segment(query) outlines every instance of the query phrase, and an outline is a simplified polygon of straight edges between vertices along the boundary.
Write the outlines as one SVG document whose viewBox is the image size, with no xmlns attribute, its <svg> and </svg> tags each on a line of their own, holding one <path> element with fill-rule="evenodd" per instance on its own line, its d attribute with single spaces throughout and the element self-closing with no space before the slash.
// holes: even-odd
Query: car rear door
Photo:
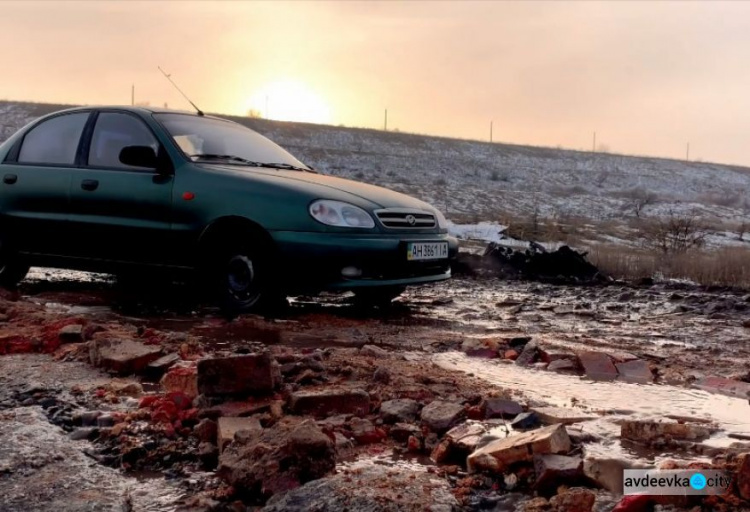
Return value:
<svg viewBox="0 0 750 512">
<path fill-rule="evenodd" d="M 133 112 L 115 111 L 96 111 L 93 126 L 84 144 L 84 164 L 81 168 L 73 170 L 70 185 L 70 221 L 77 245 L 76 250 L 82 257 L 121 262 L 158 264 L 164 262 L 169 238 L 173 180 L 173 175 L 153 169 L 129 166 L 120 162 L 120 154 L 123 148 L 130 146 L 150 146 L 158 153 L 162 150 L 160 142 L 148 125 Z"/>
<path fill-rule="evenodd" d="M 68 247 L 69 190 L 72 170 L 80 163 L 80 152 L 83 133 L 91 111 L 76 111 L 61 114 L 46 119 L 30 129 L 11 149 L 0 167 L 0 209 L 3 234 L 8 236 L 9 242 L 21 252 L 50 255 L 65 255 Z"/>
</svg>

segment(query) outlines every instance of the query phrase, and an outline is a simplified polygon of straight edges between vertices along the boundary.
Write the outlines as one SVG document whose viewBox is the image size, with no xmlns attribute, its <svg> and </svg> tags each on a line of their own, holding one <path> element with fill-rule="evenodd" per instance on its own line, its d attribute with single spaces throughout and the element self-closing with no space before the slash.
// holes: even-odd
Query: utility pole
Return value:
<svg viewBox="0 0 750 512">
<path fill-rule="evenodd" d="M 269 114 L 269 99 L 268 95 L 266 95 L 265 100 L 265 117 L 266 119 L 270 119 Z"/>
<path fill-rule="evenodd" d="M 490 143 L 494 142 L 493 141 L 493 121 L 491 121 L 490 124 Z"/>
<path fill-rule="evenodd" d="M 594 132 L 593 135 L 593 141 L 592 152 L 596 152 L 596 132 Z"/>
<path fill-rule="evenodd" d="M 134 106 L 135 102 L 135 88 L 134 84 L 132 84 L 131 89 L 131 106 Z"/>
<path fill-rule="evenodd" d="M 688 141 L 687 145 L 686 154 L 686 161 L 689 161 L 690 143 Z"/>
<path fill-rule="evenodd" d="M 386 131 L 388 130 L 387 126 L 388 122 L 388 110 L 386 107 L 385 111 L 384 120 L 384 131 Z"/>
</svg>

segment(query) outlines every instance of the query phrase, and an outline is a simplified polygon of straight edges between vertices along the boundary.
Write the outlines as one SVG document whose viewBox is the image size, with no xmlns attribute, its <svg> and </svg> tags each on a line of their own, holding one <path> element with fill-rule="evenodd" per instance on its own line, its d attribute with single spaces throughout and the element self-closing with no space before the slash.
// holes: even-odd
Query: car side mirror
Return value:
<svg viewBox="0 0 750 512">
<path fill-rule="evenodd" d="M 122 149 L 119 155 L 119 159 L 121 163 L 129 166 L 153 169 L 158 169 L 158 160 L 157 155 L 153 148 L 149 146 L 127 146 Z"/>
</svg>

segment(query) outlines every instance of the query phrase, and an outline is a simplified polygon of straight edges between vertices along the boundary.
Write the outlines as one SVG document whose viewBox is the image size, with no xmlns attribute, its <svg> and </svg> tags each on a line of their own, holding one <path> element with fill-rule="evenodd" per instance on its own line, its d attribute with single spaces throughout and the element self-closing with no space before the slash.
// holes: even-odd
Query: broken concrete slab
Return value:
<svg viewBox="0 0 750 512">
<path fill-rule="evenodd" d="M 693 384 L 693 387 L 699 389 L 709 392 L 745 399 L 750 399 L 750 383 L 719 377 L 714 377 L 710 376 L 702 379 Z"/>
<path fill-rule="evenodd" d="M 89 356 L 92 364 L 120 375 L 126 375 L 143 371 L 149 363 L 161 357 L 161 346 L 148 345 L 129 339 L 99 339 L 89 342 Z"/>
<path fill-rule="evenodd" d="M 395 399 L 382 402 L 381 407 L 381 417 L 385 423 L 391 423 L 404 422 L 406 423 L 415 421 L 419 413 L 420 405 L 416 400 L 408 399 Z"/>
<path fill-rule="evenodd" d="M 496 418 L 514 418 L 519 414 L 523 412 L 523 407 L 518 403 L 512 400 L 501 398 L 488 398 L 485 402 L 485 418 L 489 419 Z"/>
<path fill-rule="evenodd" d="M 623 495 L 624 469 L 632 469 L 645 468 L 645 466 L 637 466 L 629 461 L 613 458 L 604 458 L 593 456 L 586 456 L 584 460 L 584 474 L 599 486 L 617 495 Z"/>
<path fill-rule="evenodd" d="M 552 454 L 545 454 L 543 455 L 535 455 L 533 459 L 536 477 L 535 488 L 543 493 L 548 493 L 553 492 L 561 485 L 574 485 L 581 481 L 584 477 L 583 468 L 583 458 L 576 456 L 571 456 Z"/>
<path fill-rule="evenodd" d="M 247 431 L 249 437 L 259 436 L 263 433 L 263 428 L 257 418 L 245 417 L 219 417 L 217 423 L 217 445 L 221 453 L 227 445 L 234 440 L 236 432 Z"/>
<path fill-rule="evenodd" d="M 596 419 L 597 417 L 587 414 L 583 411 L 576 409 L 556 407 L 535 407 L 530 410 L 535 412 L 540 421 L 545 424 L 561 424 L 568 425 Z"/>
<path fill-rule="evenodd" d="M 578 353 L 578 358 L 582 368 L 586 377 L 598 381 L 609 381 L 614 380 L 618 377 L 618 372 L 611 359 L 608 355 L 600 352 L 587 351 Z"/>
<path fill-rule="evenodd" d="M 289 408 L 293 414 L 304 415 L 312 415 L 318 417 L 326 417 L 332 414 L 353 414 L 359 416 L 364 416 L 370 412 L 370 398 L 368 393 L 361 389 L 327 389 L 316 391 L 299 391 L 292 394 L 289 401 Z"/>
<path fill-rule="evenodd" d="M 633 383 L 648 384 L 653 383 L 654 377 L 648 364 L 642 360 L 637 359 L 614 364 L 619 374 L 617 379 L 627 382 Z"/>
<path fill-rule="evenodd" d="M 649 443 L 663 439 L 670 439 L 694 441 L 707 439 L 711 435 L 712 431 L 708 426 L 688 423 L 667 422 L 643 420 L 626 420 L 621 425 L 621 438 L 644 443 Z"/>
<path fill-rule="evenodd" d="M 275 494 L 282 494 L 303 484 L 331 473 L 335 467 L 335 446 L 333 441 L 310 420 L 303 421 L 293 417 L 286 417 L 257 436 L 246 436 L 238 431 L 236 440 L 228 445 L 221 454 L 216 474 L 242 494 L 267 498 Z"/>
<path fill-rule="evenodd" d="M 147 365 L 147 370 L 155 374 L 156 375 L 160 375 L 167 371 L 171 367 L 180 361 L 182 359 L 178 353 L 172 353 L 163 356 L 152 362 Z"/>
<path fill-rule="evenodd" d="M 199 360 L 197 367 L 197 385 L 199 393 L 208 396 L 259 394 L 272 393 L 280 379 L 278 365 L 268 352 L 261 353 L 210 358 Z"/>
<path fill-rule="evenodd" d="M 465 410 L 462 404 L 439 400 L 435 400 L 423 408 L 421 412 L 421 417 L 422 423 L 434 432 L 441 433 L 446 431 L 458 423 L 459 420 L 463 418 Z"/>
<path fill-rule="evenodd" d="M 515 360 L 515 364 L 522 366 L 528 366 L 532 364 L 538 360 L 539 356 L 539 344 L 535 341 L 529 341 L 523 348 L 523 349 Z"/>
<path fill-rule="evenodd" d="M 564 425 L 558 424 L 492 441 L 472 453 L 467 459 L 467 465 L 469 472 L 489 471 L 495 473 L 501 473 L 511 464 L 522 461 L 531 461 L 534 455 L 541 454 L 567 454 L 571 448 L 571 442 Z"/>
</svg>

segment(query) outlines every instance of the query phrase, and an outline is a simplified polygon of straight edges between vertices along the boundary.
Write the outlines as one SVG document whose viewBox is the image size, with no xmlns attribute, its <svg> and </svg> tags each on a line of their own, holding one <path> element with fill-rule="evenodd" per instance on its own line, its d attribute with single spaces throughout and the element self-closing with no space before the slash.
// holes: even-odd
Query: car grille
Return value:
<svg viewBox="0 0 750 512">
<path fill-rule="evenodd" d="M 393 209 L 386 209 L 384 210 L 379 210 L 375 212 L 379 220 L 384 226 L 389 228 L 410 229 L 422 229 L 435 227 L 435 215 L 421 211 Z"/>
</svg>

